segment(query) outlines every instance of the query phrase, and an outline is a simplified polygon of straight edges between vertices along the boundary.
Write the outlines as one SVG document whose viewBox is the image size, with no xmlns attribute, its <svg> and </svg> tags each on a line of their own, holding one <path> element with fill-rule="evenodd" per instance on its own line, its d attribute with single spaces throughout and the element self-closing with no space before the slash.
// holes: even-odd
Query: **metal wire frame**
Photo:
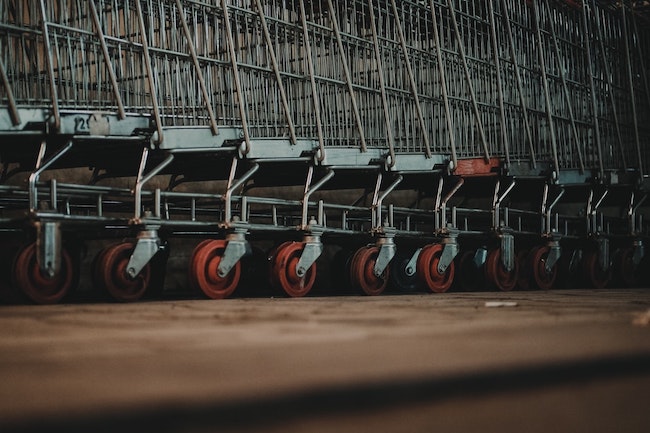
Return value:
<svg viewBox="0 0 650 433">
<path fill-rule="evenodd" d="M 91 109 L 154 114 L 159 141 L 166 126 L 209 127 L 216 135 L 222 125 L 241 126 L 249 137 L 317 138 L 323 147 L 381 148 L 393 154 L 409 153 L 453 155 L 451 159 L 501 157 L 509 164 L 549 163 L 554 169 L 588 170 L 635 169 L 644 173 L 649 158 L 647 149 L 650 100 L 646 67 L 650 37 L 626 6 L 611 9 L 591 0 L 578 9 L 553 0 L 429 0 L 425 1 L 355 0 L 332 1 L 260 0 L 199 1 L 195 0 L 59 0 L 38 2 L 7 0 L 0 5 L 0 97 L 16 116 L 16 106 L 51 107 L 56 118 L 58 109 Z"/>
</svg>

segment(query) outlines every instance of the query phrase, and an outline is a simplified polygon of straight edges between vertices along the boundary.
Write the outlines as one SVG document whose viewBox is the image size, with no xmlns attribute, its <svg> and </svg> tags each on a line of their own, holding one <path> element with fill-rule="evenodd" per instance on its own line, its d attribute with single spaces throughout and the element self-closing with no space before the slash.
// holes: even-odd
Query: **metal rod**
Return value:
<svg viewBox="0 0 650 433">
<path fill-rule="evenodd" d="M 500 119 L 502 146 L 505 154 L 507 167 L 510 167 L 510 154 L 509 143 L 507 135 L 506 120 L 506 114 L 505 110 L 503 86 L 501 78 L 501 69 L 499 52 L 499 48 L 496 31 L 495 22 L 495 16 L 493 4 L 493 0 L 488 0 L 489 16 L 491 38 L 493 57 L 495 68 L 498 96 Z"/>
<path fill-rule="evenodd" d="M 54 178 L 50 180 L 50 209 L 56 211 L 58 208 L 58 203 L 57 205 L 58 200 L 57 187 L 57 180 Z"/>
<path fill-rule="evenodd" d="M 308 178 L 308 182 L 306 183 L 306 187 L 302 203 L 302 224 L 301 226 L 303 229 L 308 226 L 309 219 L 308 214 L 309 199 L 312 194 L 318 190 L 335 175 L 334 170 L 328 169 L 326 174 L 315 184 L 312 186 L 308 186 L 311 182 L 311 177 Z"/>
<path fill-rule="evenodd" d="M 203 97 L 205 106 L 208 113 L 211 128 L 213 135 L 218 135 L 219 131 L 215 115 L 212 106 L 211 101 L 205 82 L 192 37 L 186 19 L 181 0 L 176 0 L 176 4 L 184 32 L 197 76 Z"/>
<path fill-rule="evenodd" d="M 393 192 L 396 187 L 403 181 L 403 176 L 399 175 L 389 186 L 383 193 L 378 196 L 373 206 L 376 210 L 376 219 L 373 224 L 375 228 L 382 227 L 382 209 L 381 211 L 383 201 L 389 194 Z"/>
<path fill-rule="evenodd" d="M 442 194 L 444 183 L 444 177 L 440 177 L 438 181 L 438 186 L 436 194 L 436 198 L 434 210 L 434 225 L 436 229 L 440 229 L 442 224 L 441 219 L 439 212 L 442 204 Z"/>
<path fill-rule="evenodd" d="M 442 200 L 440 204 L 440 208 L 441 218 L 440 225 L 438 228 L 442 229 L 446 228 L 447 223 L 446 214 L 446 207 L 448 202 L 464 184 L 465 182 L 464 178 L 460 177 L 456 184 L 447 194 Z M 452 215 L 452 226 L 456 227 L 455 219 Z"/>
<path fill-rule="evenodd" d="M 139 171 L 134 190 L 135 212 L 135 218 L 136 220 L 142 217 L 142 189 L 144 185 L 150 181 L 153 177 L 157 175 L 174 160 L 174 155 L 171 154 L 157 166 L 144 176 L 144 171 L 146 168 L 146 163 L 148 159 L 148 149 L 144 148 Z"/>
<path fill-rule="evenodd" d="M 451 110 L 448 91 L 447 81 L 444 64 L 442 56 L 442 47 L 437 29 L 439 29 L 434 0 L 430 0 L 430 5 L 432 20 L 433 32 L 433 37 L 436 53 L 436 60 L 440 77 L 439 81 L 444 105 L 445 117 L 448 133 L 448 138 L 452 154 L 452 169 L 456 168 L 458 164 L 458 157 Z"/>
<path fill-rule="evenodd" d="M 602 32 L 600 20 L 596 19 L 595 28 L 596 26 L 598 44 L 600 48 L 604 73 L 606 79 L 612 112 L 614 119 L 615 129 L 621 154 L 621 160 L 624 170 L 627 170 L 627 164 L 626 157 L 621 135 L 618 111 L 616 108 L 616 103 L 614 93 L 614 88 L 612 82 L 611 73 L 603 40 L 603 32 Z M 595 0 L 592 0 L 591 2 L 594 12 L 596 9 L 596 5 Z"/>
<path fill-rule="evenodd" d="M 110 56 L 106 42 L 97 10 L 93 0 L 88 0 L 91 10 L 91 14 L 97 37 L 100 43 L 104 60 L 109 76 L 118 110 L 118 115 L 119 119 L 124 119 L 126 116 L 124 105 L 121 97 L 117 80 L 112 64 L 110 60 Z"/>
<path fill-rule="evenodd" d="M 538 42 L 539 64 L 542 75 L 543 91 L 544 89 L 546 111 L 550 134 L 552 154 L 554 165 L 554 169 L 559 177 L 560 172 L 560 167 L 558 158 L 556 134 L 553 116 L 553 110 L 551 105 L 551 101 L 544 55 L 543 44 L 541 34 L 541 25 L 538 8 L 537 4 L 538 0 L 532 0 L 533 11 L 535 19 L 535 26 L 537 42 Z"/>
<path fill-rule="evenodd" d="M 497 186 L 495 190 L 494 202 L 493 209 L 493 223 L 496 230 L 500 225 L 499 217 L 500 215 L 500 206 L 502 202 L 515 186 L 516 182 L 513 178 L 510 184 L 503 193 L 499 197 L 500 182 L 497 182 Z"/>
<path fill-rule="evenodd" d="M 44 161 L 47 150 L 47 141 L 44 139 L 40 144 L 35 163 L 35 169 L 39 170 Z"/>
<path fill-rule="evenodd" d="M 624 3 L 621 4 L 622 20 L 622 37 L 624 41 L 624 46 L 627 70 L 627 76 L 629 85 L 631 110 L 634 128 L 634 133 L 636 149 L 637 152 L 639 176 L 643 179 L 644 173 L 641 146 L 641 142 L 639 132 L 639 128 L 635 95 L 633 75 L 630 54 L 626 13 L 626 7 Z"/>
<path fill-rule="evenodd" d="M 248 153 L 250 149 L 250 135 L 247 117 L 247 107 L 242 88 L 235 48 L 235 43 L 231 26 L 228 8 L 226 0 L 221 0 L 221 5 L 224 17 L 225 32 L 231 63 L 233 77 L 237 94 L 239 101 L 239 109 L 246 148 L 243 151 L 244 155 Z"/>
<path fill-rule="evenodd" d="M 240 187 L 252 177 L 259 169 L 260 165 L 256 163 L 252 165 L 250 169 L 236 181 L 234 181 L 235 171 L 236 173 L 237 162 L 236 164 L 237 159 L 234 157 L 227 190 L 225 194 L 225 222 L 229 224 L 232 220 L 232 195 L 235 190 Z"/>
<path fill-rule="evenodd" d="M 261 0 L 255 0 L 256 5 L 260 19 L 264 36 L 266 41 L 268 51 L 272 66 L 280 94 L 281 100 L 288 126 L 291 143 L 296 145 L 296 133 L 289 106 L 288 100 L 279 67 L 275 51 L 266 20 L 261 2 Z"/>
<path fill-rule="evenodd" d="M 42 22 L 41 25 L 43 33 L 43 38 L 45 46 L 45 50 L 50 89 L 50 94 L 52 102 L 52 107 L 54 119 L 54 131 L 60 131 L 61 122 L 59 106 L 59 100 L 56 82 L 55 81 L 54 65 L 49 35 L 48 24 L 44 0 L 40 0 L 40 6 Z"/>
<path fill-rule="evenodd" d="M 391 0 L 392 9 L 394 14 L 395 24 L 402 51 L 404 58 L 404 63 L 406 66 L 407 74 L 419 122 L 422 133 L 422 137 L 425 147 L 425 154 L 428 159 L 432 156 L 431 149 L 429 142 L 429 133 L 423 115 L 414 74 L 412 68 L 406 40 L 404 35 L 401 21 L 395 0 Z"/>
<path fill-rule="evenodd" d="M 66 145 L 58 150 L 46 160 L 42 161 L 42 164 L 39 164 L 35 171 L 30 174 L 28 182 L 29 187 L 30 211 L 33 212 L 37 211 L 38 205 L 38 195 L 36 187 L 36 183 L 40 177 L 40 175 L 62 157 L 73 147 L 73 141 L 68 141 Z"/>
<path fill-rule="evenodd" d="M 148 83 L 150 88 L 151 98 L 157 132 L 157 136 L 155 139 L 155 143 L 159 145 L 163 143 L 163 135 L 162 122 L 157 97 L 156 85 L 150 55 L 148 42 L 144 20 L 140 0 L 135 0 L 141 37 L 142 46 L 143 50 L 145 67 L 147 72 Z"/>
<path fill-rule="evenodd" d="M 570 119 L 571 127 L 575 146 L 579 161 L 580 173 L 584 173 L 585 168 L 584 165 L 584 160 L 580 144 L 580 140 L 578 135 L 572 103 L 572 99 L 569 92 L 566 78 L 564 68 L 561 62 L 561 57 L 557 38 L 553 23 L 553 19 L 549 24 L 551 36 L 553 43 L 554 52 L 558 65 L 559 74 L 561 79 L 563 91 Z M 545 0 L 545 5 L 550 16 L 551 10 L 548 0 Z"/>
<path fill-rule="evenodd" d="M 552 230 L 551 227 L 552 211 L 557 204 L 563 196 L 565 194 L 565 190 L 561 189 L 557 196 L 551 204 L 545 209 L 546 223 L 545 231 L 546 229 L 546 234 L 550 234 Z M 556 228 L 557 226 L 557 221 L 556 223 Z"/>
<path fill-rule="evenodd" d="M 154 217 L 159 218 L 161 217 L 161 189 L 157 187 L 154 191 Z"/>
<path fill-rule="evenodd" d="M 486 163 L 490 161 L 490 154 L 482 122 L 480 116 L 480 112 L 478 108 L 477 100 L 473 84 L 471 78 L 467 61 L 467 57 L 463 45 L 463 39 L 459 29 L 452 0 L 447 0 L 447 2 L 454 31 L 456 37 L 458 49 L 461 59 L 465 76 L 468 86 L 476 124 L 484 151 L 484 156 Z"/>
<path fill-rule="evenodd" d="M 316 123 L 319 146 L 319 151 L 317 155 L 317 159 L 320 163 L 325 159 L 325 144 L 323 128 L 321 116 L 321 104 L 317 85 L 315 79 L 315 74 L 313 58 L 312 54 L 305 8 L 303 1 L 298 1 L 300 8 L 303 34 L 308 71 L 312 93 L 312 97 L 314 112 L 314 116 Z"/>
<path fill-rule="evenodd" d="M 505 23 L 506 31 L 508 38 L 510 53 L 511 58 L 514 68 L 520 104 L 522 109 L 522 114 L 526 136 L 529 146 L 530 155 L 529 155 L 532 168 L 536 168 L 537 166 L 535 151 L 529 117 L 527 103 L 523 87 L 523 82 L 516 58 L 515 44 L 508 10 L 509 10 L 509 6 L 506 2 L 506 0 L 501 0 L 503 17 Z"/>
<path fill-rule="evenodd" d="M 583 3 L 582 9 L 583 25 L 583 30 L 585 45 L 585 54 L 588 66 L 588 76 L 590 87 L 590 92 L 593 111 L 594 136 L 596 141 L 597 156 L 599 167 L 599 177 L 604 179 L 604 168 L 602 144 L 600 133 L 600 127 L 597 100 L 596 97 L 596 89 L 594 79 L 594 67 L 592 59 L 590 39 L 587 12 L 587 3 Z"/>
<path fill-rule="evenodd" d="M 373 39 L 373 45 L 377 67 L 377 71 L 379 80 L 386 131 L 389 148 L 389 156 L 388 167 L 392 167 L 396 164 L 395 149 L 395 142 L 392 127 L 388 101 L 384 74 L 384 70 L 376 25 L 374 4 L 373 0 L 368 0 L 369 8 L 370 21 Z"/>
<path fill-rule="evenodd" d="M 647 75 L 646 66 L 645 60 L 643 54 L 642 45 L 638 38 L 639 32 L 637 28 L 636 19 L 634 14 L 632 14 L 632 22 L 634 34 L 638 35 L 637 36 L 637 49 L 642 78 L 646 95 L 648 109 L 650 110 L 650 86 Z"/>
<path fill-rule="evenodd" d="M 10 85 L 2 59 L 0 57 L 0 77 L 5 88 L 9 107 L 9 111 L 13 126 L 18 126 L 21 122 L 20 115 L 16 106 L 16 103 L 11 86 Z"/>
<path fill-rule="evenodd" d="M 365 135 L 363 124 L 360 114 L 354 89 L 345 49 L 337 20 L 337 15 L 333 5 L 332 0 L 327 0 L 332 26 L 336 39 L 342 64 L 348 90 L 351 100 L 352 108 L 359 135 L 361 152 L 365 152 L 367 149 Z"/>
</svg>

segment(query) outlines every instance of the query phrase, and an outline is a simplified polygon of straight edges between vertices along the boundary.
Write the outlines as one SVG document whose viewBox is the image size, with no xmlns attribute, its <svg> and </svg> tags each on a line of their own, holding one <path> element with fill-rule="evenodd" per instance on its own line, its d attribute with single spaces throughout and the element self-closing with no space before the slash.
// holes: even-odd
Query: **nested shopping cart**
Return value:
<svg viewBox="0 0 650 433">
<path fill-rule="evenodd" d="M 337 282 L 375 296 L 390 287 L 444 292 L 455 285 L 466 290 L 490 285 L 502 290 L 532 287 L 548 289 L 579 274 L 591 286 L 604 287 L 614 270 L 616 284 L 635 285 L 645 253 L 641 208 L 645 202 L 650 95 L 646 68 L 649 37 L 643 16 L 625 2 L 531 0 L 321 1 L 62 0 L 33 2 L 13 0 L 0 5 L 0 156 L 3 168 L 0 198 L 3 250 L 2 267 L 14 285 L 36 303 L 59 302 L 72 290 L 79 273 L 75 251 L 91 238 L 108 241 L 92 262 L 93 283 L 121 301 L 139 300 L 162 270 L 154 262 L 171 253 L 169 239 L 188 238 L 196 243 L 188 264 L 189 284 L 211 298 L 231 297 L 250 268 L 247 261 L 263 244 L 262 263 L 270 284 L 291 297 L 309 294 L 330 248 L 334 257 L 328 265 Z"/>
</svg>

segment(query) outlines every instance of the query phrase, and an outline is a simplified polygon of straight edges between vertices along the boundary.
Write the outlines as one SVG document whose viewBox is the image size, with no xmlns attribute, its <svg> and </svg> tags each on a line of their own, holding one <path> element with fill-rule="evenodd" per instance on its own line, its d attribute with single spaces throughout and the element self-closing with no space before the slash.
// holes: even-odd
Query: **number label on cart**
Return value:
<svg viewBox="0 0 650 433">
<path fill-rule="evenodd" d="M 90 117 L 86 118 L 80 116 L 76 116 L 74 120 L 75 124 L 75 133 L 81 133 L 88 134 L 90 130 L 89 125 L 90 121 Z"/>
<path fill-rule="evenodd" d="M 74 117 L 74 134 L 85 135 L 102 136 L 110 134 L 110 118 L 100 113 L 93 113 L 87 116 L 83 115 L 78 115 Z"/>
</svg>

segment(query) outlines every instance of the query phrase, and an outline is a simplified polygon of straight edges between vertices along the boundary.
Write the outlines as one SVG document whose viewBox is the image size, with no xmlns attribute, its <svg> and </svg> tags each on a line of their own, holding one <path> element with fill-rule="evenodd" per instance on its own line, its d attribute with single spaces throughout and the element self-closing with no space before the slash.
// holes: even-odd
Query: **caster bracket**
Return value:
<svg viewBox="0 0 650 433">
<path fill-rule="evenodd" d="M 394 233 L 390 230 L 385 230 L 384 234 L 376 240 L 376 245 L 380 248 L 376 259 L 373 271 L 376 277 L 381 277 L 384 273 L 395 256 L 397 252 L 397 248 L 394 239 Z"/>
<path fill-rule="evenodd" d="M 324 230 L 316 224 L 316 221 L 312 219 L 308 227 L 310 231 L 304 235 L 303 239 L 304 247 L 300 258 L 296 266 L 296 274 L 302 278 L 321 255 L 323 252 L 323 245 L 321 240 L 321 236 Z"/>
<path fill-rule="evenodd" d="M 455 258 L 459 252 L 459 247 L 457 241 L 457 233 L 451 232 L 449 236 L 443 238 L 442 243 L 444 246 L 438 265 L 438 271 L 440 274 L 444 274 Z"/>
<path fill-rule="evenodd" d="M 476 251 L 473 258 L 473 263 L 476 268 L 477 269 L 481 268 L 485 263 L 487 260 L 488 252 L 487 248 L 483 247 L 479 247 Z"/>
<path fill-rule="evenodd" d="M 61 270 L 61 260 L 62 242 L 61 227 L 59 222 L 36 222 L 37 238 L 37 262 L 41 272 L 51 278 L 55 277 Z"/>
<path fill-rule="evenodd" d="M 545 264 L 545 271 L 550 274 L 552 272 L 553 268 L 560 258 L 562 252 L 560 244 L 561 235 L 554 231 L 550 236 L 548 240 L 547 246 L 549 247 L 549 252 Z"/>
<path fill-rule="evenodd" d="M 549 245 L 550 249 L 545 263 L 545 271 L 550 274 L 552 271 L 555 264 L 557 263 L 561 256 L 561 248 L 558 243 L 557 245 Z"/>
<path fill-rule="evenodd" d="M 602 270 L 606 272 L 610 266 L 610 260 L 609 239 L 605 238 L 599 238 L 596 240 L 597 244 L 598 258 L 598 262 Z"/>
<path fill-rule="evenodd" d="M 501 257 L 502 263 L 507 271 L 510 272 L 514 269 L 515 265 L 514 244 L 514 236 L 509 233 L 504 233 L 500 236 L 501 250 Z"/>
<path fill-rule="evenodd" d="M 222 257 L 217 270 L 217 273 L 220 278 L 225 278 L 241 259 L 246 256 L 252 254 L 252 249 L 245 237 L 247 231 L 244 229 L 235 229 L 235 232 L 229 234 L 226 238 L 227 243 Z"/>
<path fill-rule="evenodd" d="M 417 270 L 417 261 L 420 254 L 422 250 L 422 248 L 418 248 L 414 253 L 413 255 L 405 267 L 405 274 L 410 277 L 414 276 L 416 274 Z"/>
<path fill-rule="evenodd" d="M 296 266 L 296 274 L 302 278 L 321 255 L 323 251 L 323 245 L 320 240 L 320 236 L 306 236 L 304 243 L 304 247 L 300 258 Z"/>
<path fill-rule="evenodd" d="M 127 265 L 127 273 L 130 278 L 135 278 L 162 248 L 161 242 L 156 229 L 151 229 L 149 230 L 143 230 L 138 234 L 135 248 Z"/>
</svg>

